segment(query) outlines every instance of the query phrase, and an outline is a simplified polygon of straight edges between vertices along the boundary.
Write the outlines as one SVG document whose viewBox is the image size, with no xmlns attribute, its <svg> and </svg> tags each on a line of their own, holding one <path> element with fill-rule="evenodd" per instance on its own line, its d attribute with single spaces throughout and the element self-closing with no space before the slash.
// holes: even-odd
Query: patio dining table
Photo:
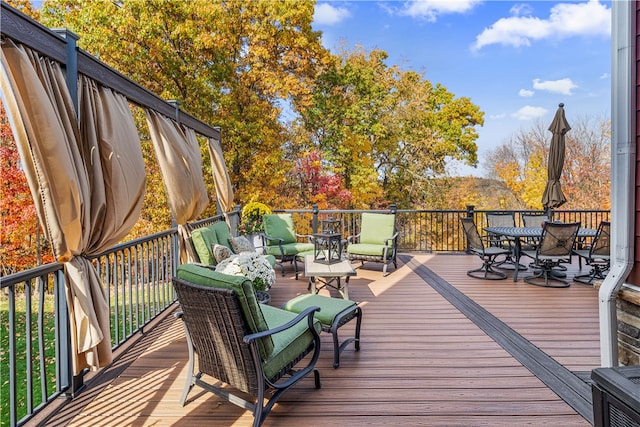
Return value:
<svg viewBox="0 0 640 427">
<path fill-rule="evenodd" d="M 510 237 L 514 239 L 514 248 L 515 266 L 520 265 L 519 262 L 521 255 L 521 239 L 525 238 L 533 239 L 542 237 L 542 227 L 536 226 L 534 227 L 485 227 L 484 231 L 490 234 L 501 236 Z M 578 231 L 577 238 L 581 240 L 585 238 L 590 238 L 595 237 L 597 230 L 589 228 L 580 227 Z M 517 267 L 514 271 L 514 282 L 517 282 L 519 269 Z"/>
</svg>

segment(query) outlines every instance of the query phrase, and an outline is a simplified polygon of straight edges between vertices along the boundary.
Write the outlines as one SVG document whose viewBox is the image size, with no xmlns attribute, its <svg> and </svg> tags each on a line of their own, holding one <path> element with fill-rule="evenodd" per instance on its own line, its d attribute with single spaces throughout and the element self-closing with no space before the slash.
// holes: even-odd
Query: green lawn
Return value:
<svg viewBox="0 0 640 427">
<path fill-rule="evenodd" d="M 31 348 L 32 356 L 31 361 L 27 361 L 27 336 L 25 307 L 26 307 L 25 299 L 22 295 L 16 299 L 15 349 L 16 349 L 17 392 L 18 420 L 27 414 L 27 371 L 32 371 L 33 397 L 33 406 L 37 407 L 47 396 L 42 397 L 41 386 L 42 373 L 39 361 L 40 353 L 38 341 L 38 296 L 33 296 L 32 301 Z M 7 296 L 3 292 L 0 296 L 0 377 L 3 381 L 0 385 L 0 426 L 10 425 L 9 342 L 9 319 L 8 315 L 9 305 Z M 44 297 L 43 319 L 44 351 L 45 361 L 47 392 L 51 393 L 55 388 L 55 351 L 54 298 L 51 294 Z"/>
</svg>

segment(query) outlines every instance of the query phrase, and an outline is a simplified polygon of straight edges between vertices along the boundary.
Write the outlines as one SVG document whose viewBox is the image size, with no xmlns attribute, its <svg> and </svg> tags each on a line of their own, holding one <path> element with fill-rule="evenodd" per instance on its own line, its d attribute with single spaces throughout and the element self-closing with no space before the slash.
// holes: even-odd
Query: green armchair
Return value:
<svg viewBox="0 0 640 427">
<path fill-rule="evenodd" d="M 397 242 L 398 234 L 395 228 L 395 214 L 363 213 L 361 221 L 360 234 L 347 237 L 347 256 L 350 261 L 359 260 L 364 264 L 365 261 L 380 262 L 384 264 L 383 269 L 383 275 L 387 275 L 387 265 L 392 262 L 397 269 Z"/>
<path fill-rule="evenodd" d="M 312 253 L 314 249 L 311 236 L 296 234 L 294 226 L 292 214 L 265 214 L 263 217 L 265 250 L 266 254 L 276 257 L 276 263 L 280 265 L 283 277 L 285 275 L 283 263 L 288 261 L 293 263 L 295 273 L 297 279 L 298 275 L 297 256 L 306 252 Z M 303 238 L 307 242 L 302 242 Z"/>
<path fill-rule="evenodd" d="M 183 406 L 191 389 L 196 385 L 216 394 L 237 405 L 252 411 L 254 415 L 254 427 L 261 425 L 273 406 L 288 389 L 299 382 L 309 374 L 313 373 L 316 388 L 320 388 L 320 376 L 315 366 L 320 354 L 320 337 L 321 325 L 313 316 L 320 307 L 312 306 L 297 314 L 256 302 L 254 287 L 246 277 L 225 275 L 208 268 L 192 264 L 179 265 L 173 284 L 182 311 L 175 315 L 183 321 L 189 354 L 187 379 L 180 401 Z M 216 381 L 207 380 L 207 375 Z"/>
</svg>

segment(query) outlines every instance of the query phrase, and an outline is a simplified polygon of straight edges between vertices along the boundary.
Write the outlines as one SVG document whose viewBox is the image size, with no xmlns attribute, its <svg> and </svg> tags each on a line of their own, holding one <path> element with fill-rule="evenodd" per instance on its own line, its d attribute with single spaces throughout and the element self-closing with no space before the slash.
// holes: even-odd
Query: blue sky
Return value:
<svg viewBox="0 0 640 427">
<path fill-rule="evenodd" d="M 467 97 L 485 113 L 485 125 L 477 129 L 480 137 L 477 141 L 480 164 L 477 170 L 454 165 L 449 172 L 461 175 L 484 175 L 483 158 L 488 151 L 506 142 L 521 130 L 529 130 L 539 121 L 547 128 L 560 102 L 564 103 L 568 122 L 586 117 L 610 118 L 611 28 L 611 1 L 531 1 L 527 2 L 459 0 L 384 1 L 318 1 L 316 5 L 313 28 L 323 32 L 323 44 L 336 53 L 341 43 L 349 47 L 359 45 L 367 50 L 380 49 L 388 53 L 387 65 L 420 72 L 433 83 L 440 83 L 457 97 Z"/>
</svg>

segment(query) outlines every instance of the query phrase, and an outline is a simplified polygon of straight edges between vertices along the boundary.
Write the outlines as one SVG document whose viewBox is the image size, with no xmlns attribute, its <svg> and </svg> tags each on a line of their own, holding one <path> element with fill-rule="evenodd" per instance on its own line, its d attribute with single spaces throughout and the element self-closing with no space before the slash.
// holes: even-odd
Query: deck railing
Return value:
<svg viewBox="0 0 640 427">
<path fill-rule="evenodd" d="M 23 424 L 53 400 L 60 397 L 73 398 L 82 388 L 82 376 L 73 378 L 70 364 L 70 339 L 63 269 L 63 264 L 53 263 L 1 278 L 0 309 L 1 352 L 0 367 L 2 381 L 0 393 L 1 399 L 0 426 L 14 426 Z M 171 281 L 179 262 L 177 233 L 176 228 L 121 244 L 93 259 L 106 290 L 111 311 L 111 339 L 114 350 L 134 335 L 142 332 L 151 321 L 175 302 Z M 479 227 L 485 224 L 487 211 L 470 208 L 463 210 L 400 210 L 392 207 L 387 212 L 395 212 L 400 252 L 463 252 L 466 244 L 459 223 L 459 216 L 473 216 Z M 292 213 L 297 233 L 310 234 L 319 230 L 322 220 L 337 219 L 341 221 L 344 237 L 358 233 L 363 210 L 320 210 L 314 207 L 312 209 L 279 211 Z M 555 211 L 554 219 L 565 221 L 580 221 L 584 227 L 596 228 L 600 221 L 609 219 L 609 211 L 594 210 L 590 211 Z M 193 229 L 224 220 L 221 215 L 190 224 Z M 238 210 L 232 216 L 232 222 L 237 222 Z M 516 213 L 516 224 L 522 223 Z"/>
<path fill-rule="evenodd" d="M 0 311 L 0 353 L 0 371 L 2 380 L 0 394 L 0 426 L 21 425 L 55 399 L 62 397 L 71 398 L 83 388 L 82 376 L 72 377 L 69 324 L 63 263 L 52 263 L 1 278 Z M 174 229 L 118 245 L 93 259 L 106 291 L 110 308 L 111 340 L 114 350 L 136 333 L 141 333 L 148 324 L 176 300 L 170 280 L 176 271 L 178 260 L 177 231 Z"/>
</svg>

